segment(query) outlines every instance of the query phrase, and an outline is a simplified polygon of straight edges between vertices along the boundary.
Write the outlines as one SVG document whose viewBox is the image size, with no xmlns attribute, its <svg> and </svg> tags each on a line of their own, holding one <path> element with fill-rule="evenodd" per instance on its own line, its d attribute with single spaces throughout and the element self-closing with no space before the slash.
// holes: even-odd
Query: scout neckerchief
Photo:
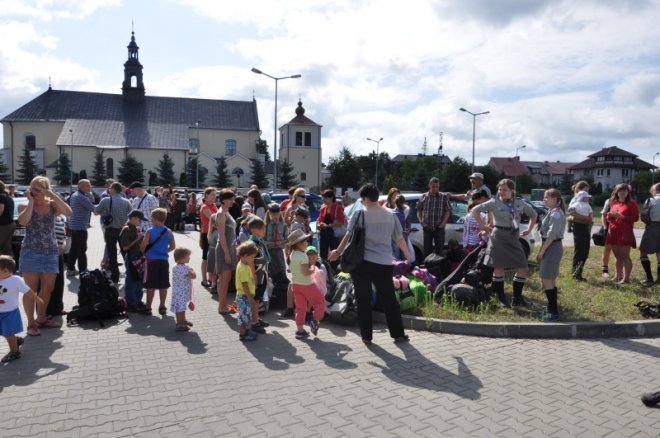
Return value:
<svg viewBox="0 0 660 438">
<path fill-rule="evenodd" d="M 248 239 L 254 242 L 260 247 L 264 250 L 265 257 L 268 263 L 271 261 L 271 257 L 268 249 L 264 243 L 263 240 L 258 237 L 254 235 L 250 235 Z"/>
</svg>

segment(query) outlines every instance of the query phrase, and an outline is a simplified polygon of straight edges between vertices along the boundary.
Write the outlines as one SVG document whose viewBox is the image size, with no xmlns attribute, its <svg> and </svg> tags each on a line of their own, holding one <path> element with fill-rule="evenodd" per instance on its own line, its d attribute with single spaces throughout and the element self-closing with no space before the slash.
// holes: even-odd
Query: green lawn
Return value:
<svg viewBox="0 0 660 438">
<path fill-rule="evenodd" d="M 564 255 L 558 280 L 560 316 L 562 321 L 618 321 L 643 319 L 634 304 L 640 300 L 647 300 L 653 302 L 660 302 L 660 285 L 649 287 L 642 286 L 641 282 L 645 277 L 639 261 L 639 251 L 634 248 L 631 252 L 633 263 L 631 283 L 621 286 L 614 284 L 612 280 L 601 276 L 601 259 L 603 252 L 603 247 L 592 247 L 584 272 L 585 282 L 574 281 L 570 275 L 573 247 L 564 248 Z M 453 302 L 445 302 L 441 304 L 430 303 L 421 309 L 421 315 L 433 318 L 472 321 L 537 321 L 533 315 L 534 310 L 545 309 L 546 299 L 536 270 L 530 270 L 525 288 L 524 295 L 533 306 L 528 309 L 504 309 L 489 305 L 483 305 L 477 310 L 468 310 Z M 507 274 L 505 289 L 507 296 L 511 297 L 511 282 L 512 274 Z M 614 273 L 615 258 L 611 255 L 609 266 L 612 277 Z M 652 267 L 655 279 L 656 264 L 655 257 L 651 257 Z M 538 249 L 538 245 L 530 259 L 534 260 Z"/>
</svg>

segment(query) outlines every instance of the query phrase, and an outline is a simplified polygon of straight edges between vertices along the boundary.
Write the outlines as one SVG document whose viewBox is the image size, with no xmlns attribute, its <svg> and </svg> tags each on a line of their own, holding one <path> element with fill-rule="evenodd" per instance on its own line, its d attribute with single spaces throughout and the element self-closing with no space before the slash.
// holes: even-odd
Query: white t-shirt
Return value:
<svg viewBox="0 0 660 438">
<path fill-rule="evenodd" d="M 593 212 L 591 205 L 587 202 L 577 201 L 573 202 L 571 202 L 569 206 L 569 211 L 573 211 L 578 214 L 584 216 L 588 216 L 592 214 Z"/>
<path fill-rule="evenodd" d="M 12 275 L 4 279 L 0 280 L 0 313 L 13 311 L 19 307 L 19 302 L 18 298 L 20 293 L 24 294 L 30 290 L 30 288 L 24 281 L 22 277 L 16 275 Z"/>
</svg>

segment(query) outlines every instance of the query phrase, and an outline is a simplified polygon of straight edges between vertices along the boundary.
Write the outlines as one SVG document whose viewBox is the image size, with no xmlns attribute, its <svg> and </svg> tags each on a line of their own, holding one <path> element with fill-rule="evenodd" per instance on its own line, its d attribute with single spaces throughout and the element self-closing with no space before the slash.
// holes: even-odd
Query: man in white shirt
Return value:
<svg viewBox="0 0 660 438">
<path fill-rule="evenodd" d="M 143 183 L 135 180 L 129 187 L 136 196 L 132 201 L 132 209 L 136 209 L 141 211 L 146 219 L 142 223 L 141 231 L 146 231 L 151 225 L 150 221 L 152 210 L 159 207 L 158 199 L 146 191 Z"/>
</svg>

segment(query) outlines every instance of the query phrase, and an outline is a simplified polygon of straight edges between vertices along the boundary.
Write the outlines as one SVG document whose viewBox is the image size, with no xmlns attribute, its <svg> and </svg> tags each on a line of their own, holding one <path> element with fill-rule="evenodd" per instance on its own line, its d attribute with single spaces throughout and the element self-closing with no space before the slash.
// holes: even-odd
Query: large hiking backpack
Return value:
<svg viewBox="0 0 660 438">
<path fill-rule="evenodd" d="M 334 289 L 331 294 L 329 290 L 326 296 L 327 305 L 326 312 L 333 321 L 345 325 L 354 325 L 357 321 L 357 308 L 355 300 L 355 295 L 354 286 L 349 273 L 340 273 L 334 279 Z"/>
<path fill-rule="evenodd" d="M 464 282 L 478 288 L 492 283 L 492 278 L 493 268 L 486 266 L 484 263 L 486 252 L 486 247 L 479 246 L 468 254 L 458 267 L 448 276 L 441 281 L 435 289 L 433 293 L 435 301 L 440 302 L 443 296 L 449 289 L 452 285 Z"/>
<path fill-rule="evenodd" d="M 94 320 L 98 321 L 101 327 L 104 327 L 103 319 L 109 319 L 119 317 L 126 317 L 126 304 L 124 300 L 119 298 L 119 294 L 117 288 L 113 286 L 111 280 L 107 274 L 98 269 L 91 271 L 85 271 L 80 274 L 80 286 L 78 296 L 78 305 L 74 307 L 67 315 L 67 325 L 73 325 L 85 320 Z"/>
</svg>

